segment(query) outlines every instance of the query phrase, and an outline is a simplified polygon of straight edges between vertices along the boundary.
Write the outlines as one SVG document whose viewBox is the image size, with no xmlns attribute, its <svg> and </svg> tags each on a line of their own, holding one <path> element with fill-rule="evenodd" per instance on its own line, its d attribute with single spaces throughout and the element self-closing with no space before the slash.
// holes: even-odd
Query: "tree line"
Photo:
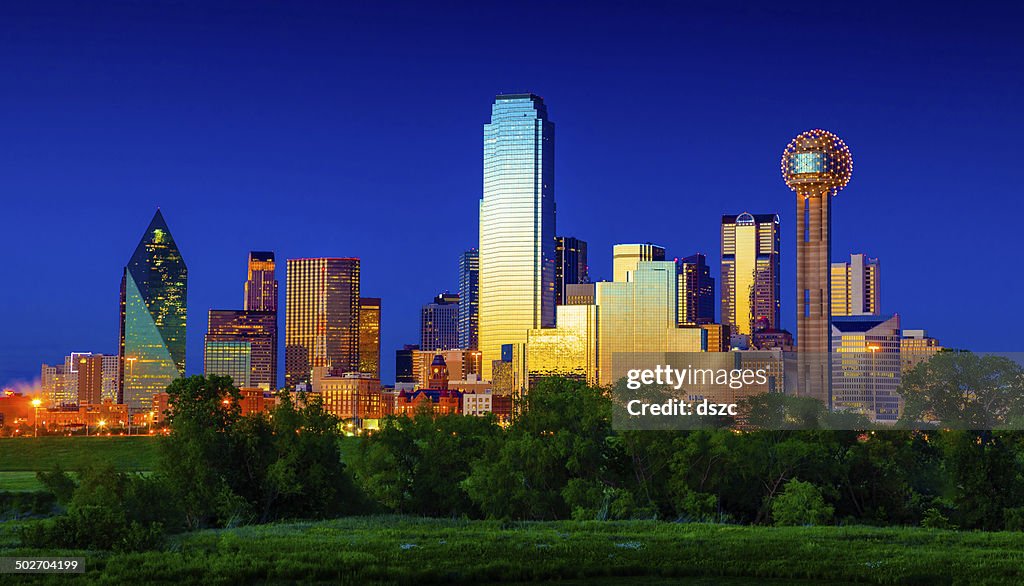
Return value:
<svg viewBox="0 0 1024 586">
<path fill-rule="evenodd" d="M 384 419 L 380 429 L 357 439 L 344 437 L 342 423 L 314 399 L 296 404 L 284 393 L 272 413 L 241 416 L 238 392 L 228 378 L 195 376 L 175 381 L 170 387 L 170 434 L 161 441 L 158 469 L 147 475 L 119 473 L 108 463 L 96 462 L 72 475 L 59 469 L 39 476 L 61 505 L 63 514 L 24 525 L 21 539 L 29 547 L 143 549 L 158 547 L 167 533 L 298 518 L 315 519 L 384 512 L 427 516 L 521 520 L 658 519 L 668 521 L 790 525 L 857 524 L 1024 531 L 1024 432 L 957 429 L 984 421 L 989 428 L 1014 422 L 1024 379 L 1020 366 L 963 353 L 940 354 L 908 376 L 905 391 L 914 413 L 944 414 L 944 429 L 855 430 L 814 428 L 820 416 L 802 400 L 757 399 L 780 419 L 773 430 L 742 430 L 724 419 L 709 428 L 687 430 L 625 431 L 612 428 L 613 401 L 608 390 L 561 378 L 542 379 L 523 400 L 523 409 L 506 428 L 490 417 L 420 414 Z"/>
</svg>

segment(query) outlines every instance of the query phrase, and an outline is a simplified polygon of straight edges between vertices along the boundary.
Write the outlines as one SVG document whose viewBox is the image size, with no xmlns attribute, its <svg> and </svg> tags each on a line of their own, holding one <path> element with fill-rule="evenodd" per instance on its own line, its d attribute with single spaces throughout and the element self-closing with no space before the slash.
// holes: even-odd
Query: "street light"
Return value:
<svg viewBox="0 0 1024 586">
<path fill-rule="evenodd" d="M 102 434 L 102 429 L 106 424 L 106 420 L 102 419 L 101 419 L 97 421 L 97 425 L 100 429 L 100 434 Z"/>
<path fill-rule="evenodd" d="M 34 436 L 38 438 L 38 411 L 41 404 L 41 400 L 37 398 L 31 401 L 31 403 L 34 408 Z"/>
</svg>

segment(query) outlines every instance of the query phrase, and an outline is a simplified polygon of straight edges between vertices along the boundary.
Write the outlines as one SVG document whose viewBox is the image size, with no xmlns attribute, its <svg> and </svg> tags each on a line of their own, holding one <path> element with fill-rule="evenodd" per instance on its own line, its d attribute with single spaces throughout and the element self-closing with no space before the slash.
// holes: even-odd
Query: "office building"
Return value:
<svg viewBox="0 0 1024 586">
<path fill-rule="evenodd" d="M 554 124 L 550 121 L 543 99 L 533 94 L 497 95 L 492 107 L 490 122 L 484 126 L 483 194 L 480 204 L 480 280 L 479 349 L 483 352 L 484 378 L 490 379 L 492 361 L 499 359 L 502 344 L 525 344 L 528 329 L 555 326 L 555 234 L 554 159 Z"/>
<path fill-rule="evenodd" d="M 322 400 L 325 411 L 341 419 L 347 431 L 351 432 L 367 428 L 375 428 L 384 411 L 383 396 L 379 379 L 368 373 L 348 373 L 338 376 L 314 377 L 312 387 L 314 394 L 319 395 Z"/>
<path fill-rule="evenodd" d="M 270 355 L 270 361 L 263 372 L 263 362 L 254 362 L 253 385 L 274 389 L 278 388 L 278 357 L 279 323 L 277 318 L 278 310 L 278 282 L 276 278 L 276 262 L 274 253 L 269 251 L 253 251 L 249 253 L 247 268 L 247 278 L 244 289 L 245 298 L 243 308 L 250 312 L 268 312 L 273 314 L 274 320 L 265 319 L 261 321 L 263 329 L 270 334 L 273 351 Z"/>
<path fill-rule="evenodd" d="M 933 356 L 944 349 L 938 340 L 928 336 L 926 330 L 903 330 L 900 346 L 901 372 L 907 372 L 914 369 L 917 365 L 927 361 Z"/>
<path fill-rule="evenodd" d="M 711 274 L 704 254 L 699 253 L 677 260 L 678 298 L 677 306 L 678 314 L 677 325 L 695 326 L 714 323 L 715 291 L 715 281 Z"/>
<path fill-rule="evenodd" d="M 459 308 L 459 294 L 442 293 L 435 297 L 432 302 L 425 305 L 421 308 L 421 327 L 420 348 L 424 350 L 444 350 L 458 348 Z"/>
<path fill-rule="evenodd" d="M 899 315 L 895 314 L 888 316 L 842 316 L 833 318 L 831 330 L 832 398 L 832 408 L 837 411 L 849 411 L 865 415 L 871 422 L 894 423 L 899 418 L 902 401 L 897 391 L 901 380 L 901 336 Z"/>
<path fill-rule="evenodd" d="M 287 387 L 293 388 L 300 383 L 309 382 L 313 368 L 327 369 L 328 374 L 335 375 L 359 371 L 359 357 L 360 261 L 356 258 L 304 258 L 287 260 L 286 293 L 285 377 Z"/>
<path fill-rule="evenodd" d="M 736 215 L 723 215 L 721 224 L 721 323 L 730 326 L 732 335 L 751 336 L 758 321 L 767 323 L 760 327 L 779 328 L 780 318 L 780 222 L 777 214 L 753 214 L 746 212 Z"/>
<path fill-rule="evenodd" d="M 459 297 L 458 320 L 458 348 L 477 350 L 479 345 L 479 252 L 476 248 L 463 252 L 459 258 Z"/>
<path fill-rule="evenodd" d="M 402 349 L 396 350 L 395 362 L 396 368 L 396 385 L 401 384 L 413 384 L 417 381 L 413 365 L 413 355 L 414 351 L 419 350 L 419 346 L 406 344 Z"/>
<path fill-rule="evenodd" d="M 613 246 L 613 282 L 625 282 L 629 280 L 629 274 L 637 269 L 640 262 L 649 261 L 665 261 L 665 247 L 649 243 L 642 244 L 618 244 Z"/>
<path fill-rule="evenodd" d="M 276 278 L 276 265 L 274 252 L 266 251 L 253 251 L 249 253 L 247 277 L 244 287 L 244 303 L 243 308 L 248 311 L 257 311 L 276 312 L 278 307 L 278 282 Z"/>
<path fill-rule="evenodd" d="M 119 366 L 120 385 L 120 402 L 126 404 L 129 412 L 149 412 L 153 395 L 165 391 L 169 384 L 185 373 L 188 271 L 181 254 L 161 213 L 158 209 L 124 270 L 121 284 Z"/>
<path fill-rule="evenodd" d="M 86 353 L 78 355 L 77 380 L 77 404 L 81 405 L 94 404 L 99 404 L 104 401 L 117 402 L 117 386 L 119 361 L 117 355 L 107 355 Z"/>
<path fill-rule="evenodd" d="M 584 284 L 589 282 L 589 272 L 587 260 L 587 243 L 574 237 L 560 236 L 556 238 L 555 257 L 555 283 L 556 305 L 561 305 L 565 302 L 567 285 Z"/>
<path fill-rule="evenodd" d="M 214 375 L 231 377 L 235 388 L 252 387 L 252 358 L 253 350 L 252 345 L 249 341 L 237 340 L 229 340 L 225 341 L 211 340 L 208 336 L 204 348 L 204 375 L 209 376 Z"/>
<path fill-rule="evenodd" d="M 210 345 L 214 344 L 218 353 L 233 351 L 237 354 L 244 343 L 248 348 L 248 362 L 250 366 L 250 372 L 247 376 L 235 378 L 237 387 L 246 386 L 259 387 L 270 391 L 277 388 L 276 358 L 277 354 L 277 313 L 270 311 L 229 310 L 213 309 L 208 312 L 207 333 L 205 337 L 204 366 L 209 364 Z M 228 375 L 222 370 L 210 371 L 207 365 L 203 367 L 206 374 L 215 374 Z M 238 343 L 234 346 L 226 346 L 222 344 Z M 218 360 L 227 358 L 218 354 Z M 238 365 L 237 359 L 233 364 Z"/>
<path fill-rule="evenodd" d="M 562 304 L 569 305 L 593 305 L 595 302 L 595 286 L 592 282 L 585 284 L 571 284 L 566 286 L 565 291 L 565 297 Z"/>
<path fill-rule="evenodd" d="M 557 327 L 533 329 L 529 331 L 526 344 L 526 372 L 524 378 L 528 387 L 536 384 L 541 378 L 556 376 L 580 381 L 595 385 L 599 382 L 597 345 L 598 327 L 598 306 L 591 304 L 574 304 L 557 306 Z"/>
<path fill-rule="evenodd" d="M 675 263 L 671 261 L 641 261 L 633 268 L 616 274 L 626 277 L 629 281 L 603 282 L 596 283 L 598 370 L 599 385 L 612 385 L 628 365 L 629 353 L 704 352 L 707 348 L 707 333 L 701 328 L 679 328 L 677 322 L 678 282 Z M 613 357 L 618 354 L 620 363 L 613 363 Z"/>
<path fill-rule="evenodd" d="M 798 394 L 817 398 L 832 407 L 830 355 L 831 349 L 831 292 L 830 281 L 831 245 L 831 200 L 850 180 L 853 165 L 850 150 L 839 137 L 827 131 L 816 129 L 801 134 L 788 144 L 781 159 L 782 175 L 788 187 L 796 193 L 797 237 L 797 343 L 799 351 L 798 366 Z"/>
<path fill-rule="evenodd" d="M 381 325 L 381 298 L 362 297 L 360 301 L 359 350 L 359 372 L 369 374 L 379 380 L 380 376 L 380 347 Z"/>
<path fill-rule="evenodd" d="M 831 263 L 831 312 L 833 316 L 880 315 L 879 294 L 879 277 L 880 267 L 878 259 L 870 258 L 863 254 L 851 254 L 849 262 Z"/>
</svg>

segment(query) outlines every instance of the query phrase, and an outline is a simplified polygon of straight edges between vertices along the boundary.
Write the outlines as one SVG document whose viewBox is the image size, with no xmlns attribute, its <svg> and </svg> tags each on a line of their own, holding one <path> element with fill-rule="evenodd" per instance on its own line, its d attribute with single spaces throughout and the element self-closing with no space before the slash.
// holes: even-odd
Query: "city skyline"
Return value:
<svg viewBox="0 0 1024 586">
<path fill-rule="evenodd" d="M 112 135 L 84 160 L 73 156 L 88 128 L 43 129 L 65 178 L 42 177 L 21 170 L 43 144 L 16 124 L 11 135 L 22 147 L 12 154 L 12 172 L 4 181 L 4 191 L 13 194 L 6 237 L 19 244 L 3 274 L 5 284 L 32 283 L 32 287 L 4 286 L 1 294 L 3 341 L 0 386 L 36 378 L 39 362 L 52 362 L 73 351 L 116 353 L 116 317 L 111 324 L 111 295 L 116 296 L 117 272 L 153 209 L 161 203 L 189 268 L 188 373 L 202 372 L 202 319 L 211 307 L 238 307 L 238 281 L 244 278 L 244 259 L 249 250 L 274 250 L 280 259 L 325 256 L 354 256 L 363 259 L 363 295 L 385 298 L 382 350 L 383 379 L 393 379 L 392 353 L 404 343 L 415 343 L 419 307 L 434 291 L 457 289 L 456 255 L 474 246 L 480 179 L 479 128 L 486 118 L 487 101 L 504 88 L 520 86 L 544 96 L 558 125 L 558 231 L 589 242 L 592 280 L 610 279 L 612 243 L 652 241 L 665 246 L 673 257 L 705 252 L 713 271 L 718 265 L 716 216 L 742 210 L 777 212 L 782 216 L 782 327 L 795 332 L 791 193 L 777 180 L 777 153 L 790 137 L 811 127 L 829 128 L 845 139 L 858 156 L 858 173 L 835 205 L 833 263 L 865 250 L 886 264 L 885 311 L 898 311 L 906 327 L 927 329 L 949 346 L 999 350 L 979 320 L 943 312 L 944 298 L 920 299 L 922 288 L 955 298 L 963 292 L 929 271 L 916 257 L 932 246 L 906 246 L 926 234 L 925 226 L 956 218 L 958 228 L 948 249 L 951 263 L 978 256 L 960 232 L 973 229 L 981 239 L 999 238 L 986 229 L 986 220 L 1013 212 L 1012 165 L 1000 162 L 1007 152 L 993 145 L 980 154 L 965 153 L 961 145 L 1020 123 L 998 114 L 1009 81 L 974 88 L 989 99 L 986 110 L 971 108 L 972 120 L 930 126 L 953 102 L 972 100 L 955 92 L 934 96 L 925 86 L 904 87 L 892 71 L 875 73 L 896 96 L 866 95 L 864 90 L 831 81 L 836 99 L 792 98 L 776 85 L 771 104 L 779 113 L 768 122 L 749 124 L 757 99 L 728 97 L 707 123 L 683 114 L 678 122 L 656 114 L 669 95 L 640 82 L 631 101 L 645 106 L 631 121 L 630 131 L 651 141 L 628 152 L 617 148 L 624 131 L 604 128 L 599 113 L 618 101 L 552 78 L 556 70 L 569 71 L 560 60 L 531 75 L 508 66 L 445 93 L 451 104 L 422 132 L 407 128 L 402 137 L 420 146 L 428 133 L 452 146 L 452 162 L 435 172 L 427 169 L 437 161 L 429 153 L 401 151 L 402 160 L 418 172 L 426 172 L 425 190 L 403 196 L 405 185 L 387 180 L 372 166 L 365 174 L 345 163 L 336 172 L 354 177 L 338 182 L 325 163 L 338 155 L 319 133 L 292 138 L 305 154 L 321 148 L 309 168 L 263 144 L 238 149 L 253 135 L 236 124 L 242 119 L 230 114 L 210 137 L 215 148 L 236 147 L 220 174 L 210 175 L 208 164 L 222 157 L 205 147 L 188 156 L 173 156 L 159 169 L 146 158 L 163 152 L 115 123 Z M 429 235 L 441 268 L 434 276 L 413 266 L 406 275 L 416 287 L 396 286 L 400 250 Z M 440 231 L 415 231 L 418 220 L 393 210 L 423 204 L 432 195 L 441 196 L 452 215 Z M 47 274 L 62 252 L 85 246 L 91 253 L 89 271 L 72 263 L 61 268 L 61 280 Z M 141 168 L 156 172 L 151 179 L 113 168 L 129 144 L 142 147 Z M 1017 54 L 946 68 L 957 80 L 971 80 Z M 994 275 L 994 286 L 1014 290 L 1022 278 L 981 257 L 978 270 Z M 41 209 L 61 209 L 80 198 L 94 201 L 75 223 L 54 214 L 43 225 Z M 360 218 L 379 218 L 351 231 L 337 230 L 337 206 L 352 205 Z M 253 194 L 263 222 L 281 221 L 282 230 L 253 231 L 257 218 L 235 204 Z M 954 159 L 975 156 L 990 171 L 979 188 L 968 167 L 951 164 Z M 280 111 L 266 123 L 280 131 L 307 119 L 302 113 Z M 201 135 L 183 136 L 164 126 L 154 134 L 179 145 L 202 142 Z M 962 205 L 963 195 L 977 190 L 1011 194 Z M 636 173 L 609 175 L 608 149 Z M 918 114 L 899 107 L 899 97 L 929 99 Z M 366 107 L 383 114 L 396 103 L 380 93 Z M 851 72 L 875 71 L 878 59 L 852 60 Z M 728 142 L 718 142 L 712 124 L 736 125 Z M 370 144 L 360 161 L 387 157 L 379 145 Z M 636 81 L 625 73 L 608 81 L 612 90 Z M 320 174 L 320 182 L 289 184 L 310 170 Z M 162 105 L 178 123 L 190 120 L 188 112 Z M 678 144 L 658 138 L 666 127 L 685 139 Z M 712 77 L 707 93 L 722 92 L 725 81 Z M 431 111 L 431 103 L 405 108 L 408 115 Z M 705 198 L 710 174 L 715 174 L 716 196 Z M 997 34 L 980 43 L 983 50 L 1001 43 Z M 708 157 L 699 168 L 685 160 L 698 154 Z M 925 72 L 915 72 L 919 81 L 939 83 Z M 77 111 L 70 120 L 91 121 L 87 112 Z M 277 161 L 269 173 L 254 161 Z M 380 237 L 396 241 L 375 253 Z M 85 93 L 87 98 L 108 87 L 101 83 Z M 625 196 L 637 213 L 622 213 Z M 754 87 L 768 87 L 748 70 Z M 402 93 L 393 82 L 381 90 Z M 267 205 L 277 205 L 279 212 L 267 216 Z M 954 36 L 954 44 L 976 35 Z M 144 96 L 149 86 L 133 85 Z"/>
</svg>

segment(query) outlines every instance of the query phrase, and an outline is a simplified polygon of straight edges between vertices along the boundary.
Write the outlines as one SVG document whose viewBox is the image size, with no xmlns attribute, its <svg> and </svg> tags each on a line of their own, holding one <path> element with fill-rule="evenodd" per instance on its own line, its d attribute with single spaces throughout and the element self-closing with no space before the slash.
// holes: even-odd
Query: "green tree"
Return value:
<svg viewBox="0 0 1024 586">
<path fill-rule="evenodd" d="M 832 519 L 833 507 L 825 503 L 824 498 L 819 488 L 813 484 L 793 478 L 787 482 L 781 493 L 772 500 L 771 509 L 774 522 L 776 526 L 811 525 L 819 525 L 827 523 Z"/>
<path fill-rule="evenodd" d="M 616 472 L 622 469 L 622 462 L 617 460 L 625 454 L 611 429 L 611 400 L 603 389 L 591 387 L 581 382 L 558 378 L 547 378 L 535 385 L 525 398 L 525 409 L 492 452 L 476 462 L 462 486 L 485 515 L 492 518 L 547 519 L 568 518 L 575 507 L 597 511 L 602 507 L 605 492 L 596 490 L 597 483 L 612 489 L 622 487 Z M 570 487 L 572 479 L 578 480 Z"/>
<path fill-rule="evenodd" d="M 1018 423 L 1024 418 L 1024 369 L 1015 362 L 1005 357 L 990 355 L 980 355 L 964 351 L 956 352 L 948 351 L 938 353 L 902 376 L 899 391 L 906 402 L 901 424 L 912 427 L 918 426 L 923 422 L 936 423 L 947 429 L 992 429 L 1009 424 Z"/>
</svg>

